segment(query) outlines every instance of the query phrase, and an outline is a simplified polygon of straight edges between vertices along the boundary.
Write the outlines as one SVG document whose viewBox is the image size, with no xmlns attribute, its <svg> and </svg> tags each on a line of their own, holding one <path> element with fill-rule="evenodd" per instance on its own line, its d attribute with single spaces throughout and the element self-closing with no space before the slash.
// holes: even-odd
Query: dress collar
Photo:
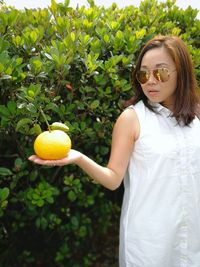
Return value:
<svg viewBox="0 0 200 267">
<path fill-rule="evenodd" d="M 164 114 L 168 116 L 172 116 L 173 115 L 172 111 L 165 107 L 159 103 L 154 103 L 156 102 L 149 101 L 149 104 L 156 109 L 156 111 L 160 113 L 160 114 Z"/>
</svg>

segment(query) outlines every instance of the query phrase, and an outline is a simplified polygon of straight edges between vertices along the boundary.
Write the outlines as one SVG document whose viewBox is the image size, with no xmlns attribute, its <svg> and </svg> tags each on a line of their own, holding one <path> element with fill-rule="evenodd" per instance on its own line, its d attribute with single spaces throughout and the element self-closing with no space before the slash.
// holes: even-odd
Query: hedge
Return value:
<svg viewBox="0 0 200 267">
<path fill-rule="evenodd" d="M 69 126 L 73 147 L 83 152 L 101 164 L 106 165 L 110 151 L 112 128 L 117 117 L 124 108 L 123 103 L 134 94 L 131 85 L 130 74 L 141 48 L 147 40 L 158 34 L 171 34 L 180 36 L 187 43 L 193 59 L 198 80 L 200 80 L 200 22 L 197 17 L 198 11 L 190 7 L 185 10 L 178 8 L 173 0 L 159 3 L 155 0 L 141 2 L 140 7 L 130 6 L 121 9 L 114 3 L 108 8 L 97 6 L 92 0 L 88 1 L 90 8 L 83 7 L 71 8 L 68 0 L 59 4 L 52 0 L 49 8 L 17 10 L 2 3 L 0 10 L 0 266 L 7 267 L 37 266 L 64 267 L 112 266 L 117 265 L 118 233 L 120 210 L 123 193 L 123 184 L 116 192 L 111 192 L 97 184 L 93 183 L 88 176 L 74 165 L 53 168 L 37 166 L 26 160 L 33 152 L 33 142 L 38 133 L 46 129 L 46 124 L 40 110 L 44 112 L 49 123 L 60 121 Z"/>
</svg>

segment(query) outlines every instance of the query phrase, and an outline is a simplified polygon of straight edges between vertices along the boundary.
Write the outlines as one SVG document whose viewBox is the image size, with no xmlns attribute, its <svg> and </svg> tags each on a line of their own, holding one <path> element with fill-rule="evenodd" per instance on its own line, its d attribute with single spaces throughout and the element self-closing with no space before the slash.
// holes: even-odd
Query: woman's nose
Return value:
<svg viewBox="0 0 200 267">
<path fill-rule="evenodd" d="M 157 80 L 154 76 L 152 71 L 149 71 L 149 75 L 148 73 L 149 77 L 149 78 L 147 82 L 148 83 L 156 83 L 157 81 Z"/>
</svg>

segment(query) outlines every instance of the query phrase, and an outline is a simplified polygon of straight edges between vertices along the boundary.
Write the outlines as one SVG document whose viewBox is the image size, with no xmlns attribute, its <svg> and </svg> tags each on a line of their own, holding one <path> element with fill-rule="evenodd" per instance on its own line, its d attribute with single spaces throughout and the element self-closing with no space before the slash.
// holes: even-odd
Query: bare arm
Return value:
<svg viewBox="0 0 200 267">
<path fill-rule="evenodd" d="M 117 188 L 121 183 L 127 168 L 131 153 L 134 147 L 134 143 L 137 139 L 139 134 L 139 123 L 135 111 L 132 109 L 127 109 L 120 115 L 116 122 L 113 130 L 112 139 L 111 153 L 109 161 L 107 167 L 103 167 L 85 155 L 77 151 L 72 149 L 67 157 L 60 160 L 42 160 L 34 155 L 29 158 L 31 160 L 36 163 L 44 165 L 53 165 L 60 166 L 73 163 L 77 165 L 84 171 L 93 179 L 107 188 L 113 190 Z"/>
</svg>

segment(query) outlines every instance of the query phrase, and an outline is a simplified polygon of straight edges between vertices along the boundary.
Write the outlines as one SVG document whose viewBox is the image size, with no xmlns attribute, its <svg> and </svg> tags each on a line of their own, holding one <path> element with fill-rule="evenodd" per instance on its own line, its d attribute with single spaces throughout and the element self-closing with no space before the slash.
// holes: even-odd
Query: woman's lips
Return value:
<svg viewBox="0 0 200 267">
<path fill-rule="evenodd" d="M 148 90 L 148 94 L 151 96 L 154 96 L 158 94 L 159 92 L 160 91 L 156 90 L 151 89 L 153 90 Z"/>
</svg>

